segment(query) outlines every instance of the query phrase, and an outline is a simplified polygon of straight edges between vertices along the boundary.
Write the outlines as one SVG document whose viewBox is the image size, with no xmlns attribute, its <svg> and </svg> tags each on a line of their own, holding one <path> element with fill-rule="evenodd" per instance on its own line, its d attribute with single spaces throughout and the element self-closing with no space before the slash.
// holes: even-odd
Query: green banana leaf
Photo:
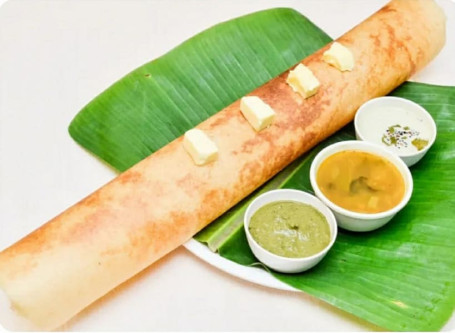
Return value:
<svg viewBox="0 0 455 333">
<path fill-rule="evenodd" d="M 279 280 L 315 296 L 331 304 L 384 328 L 403 331 L 432 331 L 440 329 L 451 315 L 455 306 L 455 227 L 452 216 L 455 211 L 455 202 L 453 198 L 453 190 L 455 183 L 455 147 L 453 143 L 455 136 L 455 87 L 434 86 L 416 83 L 406 83 L 394 91 L 393 95 L 411 99 L 425 107 L 435 119 L 438 127 L 438 139 L 424 159 L 412 168 L 414 183 L 414 193 L 408 205 L 386 226 L 376 231 L 367 233 L 356 233 L 340 230 L 335 245 L 320 264 L 308 272 L 297 274 L 285 274 L 270 272 Z M 351 125 L 334 135 L 301 158 L 298 171 L 283 181 L 278 187 L 312 191 L 309 179 L 309 167 L 314 156 L 324 145 L 337 141 L 356 138 Z M 239 228 L 231 235 L 225 237 L 218 249 L 222 256 L 244 265 L 257 265 L 257 260 L 249 248 L 243 228 Z"/>
<path fill-rule="evenodd" d="M 117 82 L 93 100 L 75 117 L 69 128 L 70 135 L 83 146 L 120 171 L 128 168 L 216 112 L 285 70 L 330 41 L 330 37 L 295 10 L 280 8 L 255 13 L 217 25 L 195 36 L 163 56 L 140 67 Z M 415 190 L 409 205 L 385 227 L 374 232 L 358 234 L 341 231 L 335 245 L 323 262 L 309 272 L 291 275 L 269 272 L 280 280 L 366 320 L 390 330 L 439 330 L 451 315 L 455 306 L 455 226 L 451 215 L 455 212 L 455 202 L 452 196 L 455 185 L 455 149 L 452 143 L 455 138 L 455 88 L 406 83 L 392 93 L 414 100 L 424 106 L 433 114 L 438 126 L 438 140 L 424 159 L 412 169 L 415 183 Z M 258 265 L 247 244 L 242 227 L 242 215 L 251 195 L 198 234 L 197 238 L 224 257 L 244 265 Z M 353 138 L 352 126 L 348 126 L 294 162 L 252 195 L 277 187 L 296 188 L 311 191 L 308 176 L 309 165 L 316 152 L 329 143 Z"/>
<path fill-rule="evenodd" d="M 264 11 L 219 24 L 191 38 L 165 55 L 138 68 L 121 79 L 93 100 L 74 118 L 69 127 L 69 132 L 73 139 L 121 172 L 125 170 L 236 100 L 284 71 L 331 40 L 325 33 L 296 11 L 284 8 Z"/>
</svg>

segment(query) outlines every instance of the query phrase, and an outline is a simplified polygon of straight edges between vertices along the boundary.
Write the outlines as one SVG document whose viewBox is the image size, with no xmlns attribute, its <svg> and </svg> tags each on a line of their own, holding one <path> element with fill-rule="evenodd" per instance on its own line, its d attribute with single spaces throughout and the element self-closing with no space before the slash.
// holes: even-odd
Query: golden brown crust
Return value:
<svg viewBox="0 0 455 333">
<path fill-rule="evenodd" d="M 368 99 L 386 94 L 431 60 L 444 44 L 444 19 L 439 9 L 430 0 L 395 0 L 337 40 L 354 52 L 355 66 L 353 72 L 341 72 L 321 60 L 327 46 L 302 61 L 319 79 L 321 86 L 316 96 L 304 100 L 286 84 L 287 71 L 251 93 L 261 98 L 274 109 L 277 114 L 273 126 L 258 133 L 254 131 L 239 111 L 239 100 L 199 125 L 216 143 L 219 149 L 219 159 L 203 167 L 196 166 L 182 147 L 182 138 L 177 139 L 147 158 L 0 254 L 0 286 L 10 298 L 16 310 L 42 328 L 55 328 L 97 299 L 189 239 L 198 231 L 250 193 L 301 154 L 351 121 L 357 108 Z"/>
</svg>

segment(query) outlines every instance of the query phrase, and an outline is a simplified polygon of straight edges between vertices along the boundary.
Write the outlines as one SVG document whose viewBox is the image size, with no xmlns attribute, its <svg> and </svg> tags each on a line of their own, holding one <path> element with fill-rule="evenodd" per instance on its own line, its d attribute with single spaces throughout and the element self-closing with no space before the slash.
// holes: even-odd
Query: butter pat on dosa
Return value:
<svg viewBox="0 0 455 333">
<path fill-rule="evenodd" d="M 218 147 L 219 155 L 217 160 L 205 166 L 196 166 L 182 146 L 182 136 L 165 146 L 15 244 L 0 253 L 0 288 L 7 296 L 15 313 L 40 329 L 52 329 L 58 327 L 87 306 L 189 239 L 198 231 L 245 197 L 297 157 L 351 121 L 358 107 L 368 99 L 386 94 L 428 63 L 442 48 L 445 38 L 445 17 L 432 0 L 395 0 L 337 40 L 353 53 L 355 64 L 353 72 L 341 72 L 323 61 L 322 56 L 330 44 L 302 61 L 320 81 L 318 92 L 306 100 L 293 91 L 286 82 L 289 70 L 250 93 L 260 98 L 276 112 L 273 124 L 259 133 L 254 130 L 240 112 L 240 101 L 235 102 L 196 127 L 209 135 Z"/>
</svg>

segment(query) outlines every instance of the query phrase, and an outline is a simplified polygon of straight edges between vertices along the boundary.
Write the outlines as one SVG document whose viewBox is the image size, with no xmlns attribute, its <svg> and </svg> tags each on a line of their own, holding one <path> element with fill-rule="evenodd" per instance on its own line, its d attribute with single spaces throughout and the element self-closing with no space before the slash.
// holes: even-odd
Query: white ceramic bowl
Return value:
<svg viewBox="0 0 455 333">
<path fill-rule="evenodd" d="M 320 151 L 316 156 L 312 163 L 310 170 L 310 178 L 311 184 L 316 195 L 320 200 L 332 210 L 336 218 L 339 227 L 351 231 L 362 232 L 371 231 L 383 226 L 388 222 L 407 204 L 411 197 L 413 189 L 413 179 L 408 167 L 397 155 L 379 145 L 363 141 L 343 141 L 331 145 Z M 391 209 L 383 212 L 370 214 L 350 211 L 337 205 L 328 199 L 321 191 L 316 181 L 316 174 L 319 167 L 325 159 L 334 154 L 343 151 L 353 151 L 351 150 L 366 152 L 378 155 L 385 158 L 396 166 L 404 179 L 405 187 L 405 193 L 400 203 Z"/>
<path fill-rule="evenodd" d="M 279 189 L 264 193 L 253 200 L 248 207 L 244 216 L 244 227 L 249 245 L 256 258 L 267 266 L 277 271 L 285 273 L 298 273 L 310 269 L 322 260 L 334 243 L 337 235 L 337 226 L 335 217 L 329 208 L 324 205 L 319 199 L 312 195 L 302 191 L 291 189 Z M 277 255 L 270 252 L 259 245 L 252 236 L 249 230 L 250 219 L 258 209 L 267 204 L 275 201 L 292 201 L 299 202 L 311 205 L 324 215 L 330 227 L 330 242 L 323 250 L 318 253 L 308 257 L 296 258 L 290 258 Z"/>
<path fill-rule="evenodd" d="M 416 103 L 407 99 L 389 96 L 385 96 L 372 99 L 362 105 L 357 111 L 354 121 L 357 140 L 367 141 L 379 144 L 399 155 L 401 159 L 405 162 L 407 166 L 411 166 L 418 162 L 427 152 L 433 144 L 436 138 L 437 130 L 436 125 L 433 118 L 423 107 Z M 382 136 L 388 128 L 397 124 L 413 128 L 421 133 L 421 138 L 428 140 L 428 144 L 419 152 L 408 140 L 408 145 L 409 149 L 398 148 L 394 146 L 387 146 L 382 141 Z"/>
</svg>

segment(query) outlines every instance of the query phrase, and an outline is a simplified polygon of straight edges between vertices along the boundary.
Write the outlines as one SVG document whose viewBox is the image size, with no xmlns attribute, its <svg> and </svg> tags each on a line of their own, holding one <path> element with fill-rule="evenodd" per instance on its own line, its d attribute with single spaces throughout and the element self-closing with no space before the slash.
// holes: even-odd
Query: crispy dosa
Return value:
<svg viewBox="0 0 455 333">
<path fill-rule="evenodd" d="M 355 59 L 353 72 L 342 72 L 322 61 L 322 54 L 330 44 L 302 61 L 320 81 L 321 86 L 317 94 L 304 100 L 286 84 L 287 71 L 250 93 L 258 96 L 275 110 L 276 118 L 272 126 L 258 133 L 252 128 L 239 111 L 239 100 L 197 126 L 208 134 L 218 144 L 219 160 L 204 166 L 196 166 L 182 146 L 182 136 L 137 164 L 101 188 L 10 247 L 0 253 L 0 288 L 7 297 L 15 314 L 39 329 L 52 329 L 58 327 L 87 306 L 189 239 L 197 232 L 249 194 L 300 155 L 351 121 L 358 107 L 368 99 L 386 94 L 428 63 L 441 49 L 445 40 L 445 19 L 443 13 L 432 0 L 395 0 L 337 40 L 352 51 Z"/>
</svg>

